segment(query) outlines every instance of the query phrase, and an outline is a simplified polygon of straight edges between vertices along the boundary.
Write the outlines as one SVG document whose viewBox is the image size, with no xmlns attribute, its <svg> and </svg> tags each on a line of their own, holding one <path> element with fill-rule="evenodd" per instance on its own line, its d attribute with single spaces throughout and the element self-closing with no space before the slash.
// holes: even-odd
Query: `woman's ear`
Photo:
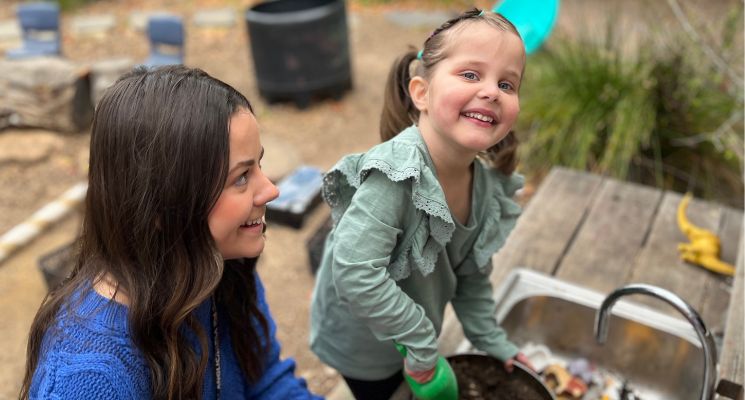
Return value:
<svg viewBox="0 0 745 400">
<path fill-rule="evenodd" d="M 415 107 L 421 112 L 427 112 L 427 105 L 428 81 L 420 76 L 416 76 L 411 78 L 409 82 L 408 88 L 411 99 Z"/>
</svg>

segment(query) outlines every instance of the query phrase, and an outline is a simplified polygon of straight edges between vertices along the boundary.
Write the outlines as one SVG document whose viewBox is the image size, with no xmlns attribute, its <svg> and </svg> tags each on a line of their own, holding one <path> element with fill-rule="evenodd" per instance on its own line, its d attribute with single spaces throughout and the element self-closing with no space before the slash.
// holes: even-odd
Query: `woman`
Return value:
<svg viewBox="0 0 745 400">
<path fill-rule="evenodd" d="M 256 121 L 248 100 L 233 88 L 197 69 L 176 66 L 153 70 L 138 69 L 120 78 L 106 93 L 97 107 L 92 128 L 89 179 L 84 219 L 75 268 L 68 280 L 46 297 L 30 330 L 26 373 L 20 398 L 191 399 L 245 398 L 258 399 L 305 399 L 317 398 L 308 392 L 304 381 L 293 376 L 294 361 L 279 359 L 280 349 L 259 277 L 255 272 L 256 259 L 264 249 L 264 205 L 278 196 L 278 190 L 261 171 L 260 162 L 263 154 Z"/>
</svg>

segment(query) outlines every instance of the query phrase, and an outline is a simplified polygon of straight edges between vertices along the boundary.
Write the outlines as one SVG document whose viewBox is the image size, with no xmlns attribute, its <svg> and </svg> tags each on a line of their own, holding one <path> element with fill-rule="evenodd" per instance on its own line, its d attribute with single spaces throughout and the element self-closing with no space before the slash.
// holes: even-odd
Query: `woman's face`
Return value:
<svg viewBox="0 0 745 400">
<path fill-rule="evenodd" d="M 257 121 L 251 112 L 245 109 L 240 109 L 230 118 L 229 129 L 229 170 L 227 180 L 219 197 L 208 218 L 208 225 L 219 250 L 224 259 L 247 258 L 257 257 L 263 251 L 265 238 L 263 234 L 265 223 L 264 219 L 266 203 L 278 197 L 279 193 L 278 189 L 264 174 L 259 164 L 263 156 L 263 148 L 260 142 Z"/>
</svg>

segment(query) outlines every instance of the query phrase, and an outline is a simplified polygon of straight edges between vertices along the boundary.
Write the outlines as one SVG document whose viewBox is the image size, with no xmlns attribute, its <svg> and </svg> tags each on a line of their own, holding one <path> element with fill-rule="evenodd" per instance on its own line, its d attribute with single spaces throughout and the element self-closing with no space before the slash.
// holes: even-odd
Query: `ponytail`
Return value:
<svg viewBox="0 0 745 400">
<path fill-rule="evenodd" d="M 380 133 L 381 141 L 387 141 L 409 126 L 418 121 L 419 115 L 419 110 L 414 106 L 409 93 L 408 86 L 411 79 L 410 66 L 412 62 L 417 59 L 417 52 L 414 50 L 410 50 L 394 62 L 388 75 L 385 89 L 383 106 L 380 123 Z"/>
</svg>

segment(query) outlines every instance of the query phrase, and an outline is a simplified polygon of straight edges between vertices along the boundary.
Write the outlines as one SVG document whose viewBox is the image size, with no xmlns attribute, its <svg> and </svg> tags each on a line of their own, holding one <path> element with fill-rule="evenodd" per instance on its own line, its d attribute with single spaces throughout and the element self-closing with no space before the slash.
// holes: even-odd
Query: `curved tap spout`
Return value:
<svg viewBox="0 0 745 400">
<path fill-rule="evenodd" d="M 608 295 L 602 303 L 596 314 L 594 331 L 596 339 L 599 344 L 604 344 L 607 339 L 609 320 L 612 308 L 618 299 L 626 295 L 639 294 L 651 296 L 662 300 L 673 306 L 690 322 L 698 337 L 704 354 L 704 379 L 700 400 L 712 400 L 714 396 L 714 390 L 716 378 L 717 359 L 716 346 L 711 333 L 706 327 L 698 313 L 687 303 L 674 293 L 659 287 L 643 284 L 631 284 L 615 290 Z"/>
</svg>

